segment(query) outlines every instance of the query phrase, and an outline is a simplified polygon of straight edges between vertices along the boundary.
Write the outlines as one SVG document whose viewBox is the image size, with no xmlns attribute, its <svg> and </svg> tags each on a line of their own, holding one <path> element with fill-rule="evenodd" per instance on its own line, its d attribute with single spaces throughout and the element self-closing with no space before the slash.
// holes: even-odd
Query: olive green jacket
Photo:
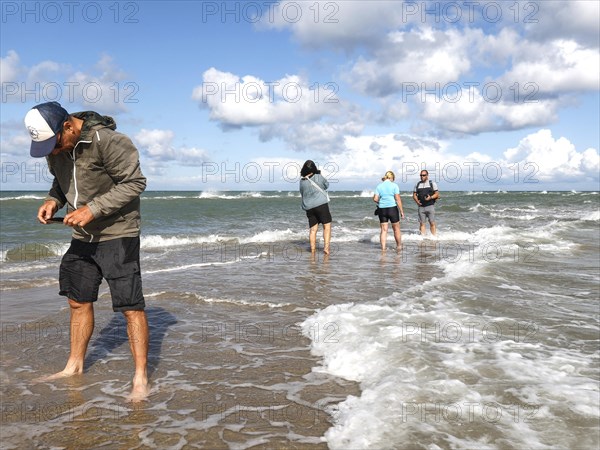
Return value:
<svg viewBox="0 0 600 450">
<path fill-rule="evenodd" d="M 140 235 L 140 194 L 146 189 L 146 179 L 141 172 L 138 151 L 128 137 L 116 131 L 116 124 L 111 117 L 89 111 L 71 114 L 75 117 L 84 120 L 80 138 L 72 152 L 65 152 L 47 157 L 49 171 L 54 177 L 53 183 L 46 199 L 55 201 L 60 209 L 67 204 L 67 212 L 71 212 L 85 205 L 89 207 L 95 219 L 84 227 L 74 227 L 73 238 L 89 242 L 96 242 L 125 237 L 135 237 Z"/>
</svg>

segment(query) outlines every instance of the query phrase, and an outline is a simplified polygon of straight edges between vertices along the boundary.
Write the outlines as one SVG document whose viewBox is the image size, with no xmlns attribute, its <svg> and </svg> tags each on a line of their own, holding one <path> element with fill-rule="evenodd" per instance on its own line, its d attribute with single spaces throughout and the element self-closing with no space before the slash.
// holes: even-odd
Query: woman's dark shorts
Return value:
<svg viewBox="0 0 600 450">
<path fill-rule="evenodd" d="M 144 310 L 145 304 L 142 288 L 139 259 L 140 237 L 127 237 L 93 243 L 89 243 L 73 239 L 69 249 L 62 258 L 59 277 L 60 289 L 59 294 L 80 303 L 88 303 L 97 301 L 99 288 L 103 277 L 107 282 L 110 289 L 114 311 Z"/>
<path fill-rule="evenodd" d="M 400 220 L 399 210 L 397 206 L 393 206 L 395 207 L 379 208 L 379 219 L 380 223 L 387 223 L 388 219 L 392 224 L 399 222 Z"/>
<path fill-rule="evenodd" d="M 329 210 L 328 203 L 313 208 L 306 211 L 309 223 L 309 229 L 316 225 L 320 223 L 327 224 L 332 222 L 332 218 Z"/>
</svg>

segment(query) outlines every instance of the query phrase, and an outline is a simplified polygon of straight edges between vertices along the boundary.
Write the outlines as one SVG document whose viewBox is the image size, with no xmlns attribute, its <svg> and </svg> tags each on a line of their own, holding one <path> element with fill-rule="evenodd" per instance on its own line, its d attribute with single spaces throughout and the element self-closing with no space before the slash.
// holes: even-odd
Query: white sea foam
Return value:
<svg viewBox="0 0 600 450">
<path fill-rule="evenodd" d="M 586 221 L 596 221 L 594 222 L 600 221 L 600 210 L 596 210 L 586 215 L 579 220 Z"/>
<path fill-rule="evenodd" d="M 166 237 L 159 235 L 142 235 L 140 240 L 141 244 L 141 248 L 145 250 L 149 249 L 177 247 L 182 246 L 206 244 L 221 242 L 227 239 L 219 236 L 220 235 L 196 236 L 174 236 Z"/>
<path fill-rule="evenodd" d="M 153 196 L 151 197 L 147 196 L 143 196 L 142 195 L 141 200 L 147 200 L 145 201 L 154 200 L 164 200 L 185 199 L 189 199 L 192 197 L 180 195 L 168 195 L 166 196 Z"/>
<path fill-rule="evenodd" d="M 286 241 L 301 238 L 306 238 L 305 233 L 301 235 L 295 232 L 288 228 L 289 229 L 283 230 L 268 230 L 257 233 L 252 236 L 245 238 L 240 238 L 240 244 L 273 242 Z"/>
<path fill-rule="evenodd" d="M 26 200 L 30 199 L 35 200 L 42 200 L 46 197 L 45 196 L 33 195 L 20 195 L 22 196 L 8 197 L 0 197 L 0 201 L 21 200 Z"/>
<path fill-rule="evenodd" d="M 225 265 L 234 264 L 241 261 L 241 259 L 231 259 L 233 260 L 225 261 L 207 262 L 181 265 L 162 269 L 149 270 L 142 272 L 145 274 L 151 274 L 171 272 L 183 271 L 191 269 L 212 266 L 221 266 Z"/>
<path fill-rule="evenodd" d="M 287 228 L 286 230 L 266 230 L 247 237 L 227 237 L 218 235 L 188 236 L 171 236 L 167 237 L 159 235 L 142 235 L 141 240 L 141 246 L 143 250 L 177 247 L 195 245 L 202 245 L 235 242 L 243 245 L 257 243 L 277 242 L 294 240 L 299 239 L 306 239 L 306 232 L 299 233 Z"/>
<path fill-rule="evenodd" d="M 578 245 L 572 242 L 564 241 L 556 241 L 553 243 L 545 243 L 537 244 L 536 247 L 538 250 L 550 253 L 555 254 L 559 252 L 569 251 L 575 249 Z"/>
<path fill-rule="evenodd" d="M 469 429 L 493 427 L 515 447 L 546 448 L 545 442 L 556 441 L 559 448 L 569 448 L 568 427 L 563 425 L 556 438 L 551 424 L 573 411 L 584 421 L 598 418 L 598 406 L 597 383 L 587 375 L 594 362 L 587 355 L 568 349 L 546 348 L 541 337 L 532 342 L 524 342 L 506 317 L 465 314 L 449 297 L 463 281 L 496 276 L 498 264 L 512 264 L 519 253 L 523 241 L 536 243 L 536 248 L 544 252 L 547 246 L 556 246 L 564 250 L 576 244 L 557 239 L 562 230 L 554 220 L 540 227 L 524 229 L 500 225 L 479 229 L 473 232 L 440 232 L 433 248 L 460 241 L 474 245 L 467 258 L 443 258 L 433 263 L 442 269 L 442 275 L 374 303 L 351 303 L 330 306 L 308 318 L 301 325 L 304 334 L 312 340 L 311 351 L 322 359 L 321 365 L 313 370 L 360 382 L 362 392 L 359 397 L 349 397 L 331 411 L 336 420 L 325 436 L 331 449 L 387 447 L 392 443 L 410 442 L 433 432 L 438 438 L 429 442 L 443 442 L 442 446 L 497 448 L 503 446 L 471 433 Z M 513 283 L 499 282 L 497 288 L 517 297 L 529 291 Z M 314 331 L 326 327 L 336 330 L 329 340 Z M 513 400 L 507 400 L 502 390 L 510 390 Z M 484 329 L 497 331 L 492 340 Z M 481 381 L 465 383 L 464 378 Z M 536 210 L 532 205 L 523 211 Z M 524 420 L 534 417 L 538 422 Z M 498 392 L 497 386 L 507 386 Z"/>
<path fill-rule="evenodd" d="M 537 219 L 543 216 L 538 215 L 528 214 L 513 215 L 515 214 L 503 214 L 491 213 L 490 215 L 491 217 L 500 218 L 504 218 L 518 220 L 529 221 Z"/>
<path fill-rule="evenodd" d="M 352 303 L 329 306 L 301 323 L 303 334 L 312 340 L 311 351 L 322 359 L 322 365 L 313 369 L 359 382 L 362 390 L 360 397 L 351 396 L 331 410 L 336 421 L 325 436 L 331 449 L 388 447 L 393 443 L 411 442 L 423 435 L 430 436 L 430 442 L 443 442 L 442 447 L 456 445 L 498 449 L 502 444 L 485 440 L 470 430 L 492 428 L 516 447 L 543 448 L 549 439 L 560 448 L 569 448 L 568 425 L 557 425 L 558 418 L 569 411 L 585 420 L 598 419 L 598 384 L 585 374 L 595 363 L 586 356 L 568 349 L 560 350 L 545 347 L 538 339 L 532 343 L 515 340 L 513 327 L 501 319 L 463 313 L 438 293 L 429 289 L 411 298 L 397 294 L 374 303 Z M 327 327 L 335 330 L 335 334 L 315 333 Z M 554 442 L 551 437 L 557 429 L 559 435 Z M 486 332 L 495 329 L 494 338 Z"/>
<path fill-rule="evenodd" d="M 197 198 L 202 199 L 235 199 L 239 198 L 239 195 L 224 194 L 218 191 L 204 191 L 199 194 Z"/>
<path fill-rule="evenodd" d="M 165 291 L 160 291 L 156 292 L 144 293 L 144 297 L 158 297 L 165 294 L 167 292 Z"/>
<path fill-rule="evenodd" d="M 51 278 L 47 277 L 42 278 L 28 279 L 27 280 L 19 279 L 9 279 L 3 278 L 2 283 L 0 287 L 0 291 L 6 291 L 23 289 L 32 288 L 36 288 L 54 285 L 54 284 L 58 284 L 58 280 L 54 277 Z"/>
<path fill-rule="evenodd" d="M 244 198 L 261 198 L 265 196 L 260 192 L 255 192 L 249 191 L 251 192 L 243 192 L 239 194 L 239 197 Z"/>
<path fill-rule="evenodd" d="M 485 207 L 479 203 L 476 204 L 476 205 L 469 208 L 469 211 L 475 213 L 479 212 L 480 208 L 481 209 Z"/>
<path fill-rule="evenodd" d="M 501 285 L 497 286 L 500 288 L 515 291 L 519 291 L 524 292 L 524 291 L 520 286 L 514 285 L 501 284 Z"/>
<path fill-rule="evenodd" d="M 250 301 L 242 299 L 226 298 L 218 298 L 206 297 L 199 295 L 196 293 L 187 293 L 206 303 L 225 303 L 241 305 L 246 306 L 265 306 L 271 308 L 280 308 L 292 305 L 284 302 L 280 303 L 277 303 L 261 301 Z"/>
<path fill-rule="evenodd" d="M 210 235 L 192 236 L 169 236 L 167 237 L 159 235 L 142 235 L 141 240 L 141 246 L 143 250 L 166 248 L 170 248 L 194 245 L 203 245 L 227 243 L 235 242 L 244 245 L 256 243 L 279 242 L 306 238 L 306 233 L 299 233 L 287 228 L 286 230 L 266 230 L 247 237 L 234 237 L 236 236 L 227 237 L 214 234 Z"/>
<path fill-rule="evenodd" d="M 220 191 L 203 191 L 195 198 L 202 199 L 214 199 L 231 200 L 249 198 L 282 198 L 290 195 L 283 195 L 282 193 L 276 194 L 270 193 L 266 196 L 265 193 L 257 191 L 229 192 L 225 193 Z"/>
<path fill-rule="evenodd" d="M 337 225 L 332 233 L 332 242 L 336 243 L 349 242 L 365 242 L 365 232 L 369 236 L 372 232 L 361 229 L 357 229 L 339 225 Z M 305 239 L 307 238 L 307 232 L 301 237 Z M 371 231 L 375 233 L 375 228 Z M 379 235 L 377 231 L 377 236 Z M 371 238 L 366 238 L 369 240 Z"/>
</svg>

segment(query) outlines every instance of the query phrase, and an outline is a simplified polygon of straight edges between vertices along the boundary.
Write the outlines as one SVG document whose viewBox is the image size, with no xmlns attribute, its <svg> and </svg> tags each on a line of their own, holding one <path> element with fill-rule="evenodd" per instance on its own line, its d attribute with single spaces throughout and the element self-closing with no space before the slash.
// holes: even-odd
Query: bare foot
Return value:
<svg viewBox="0 0 600 450">
<path fill-rule="evenodd" d="M 329 247 L 324 247 L 324 254 L 329 255 L 330 252 Z"/>
<path fill-rule="evenodd" d="M 128 401 L 137 402 L 145 400 L 148 396 L 149 392 L 149 385 L 146 377 L 141 376 L 139 377 L 134 377 L 133 383 L 133 387 L 132 391 L 128 397 Z"/>
<path fill-rule="evenodd" d="M 50 381 L 58 379 L 67 378 L 75 375 L 79 375 L 83 372 L 79 371 L 72 371 L 66 369 L 62 371 L 51 375 L 44 376 L 34 379 L 33 382 L 37 383 Z"/>
</svg>

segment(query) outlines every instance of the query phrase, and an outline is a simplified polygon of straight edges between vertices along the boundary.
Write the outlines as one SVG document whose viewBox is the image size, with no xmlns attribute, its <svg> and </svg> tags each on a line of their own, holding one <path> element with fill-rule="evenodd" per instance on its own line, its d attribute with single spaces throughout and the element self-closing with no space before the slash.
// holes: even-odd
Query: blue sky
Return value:
<svg viewBox="0 0 600 450">
<path fill-rule="evenodd" d="M 599 190 L 599 3 L 595 1 L 451 2 L 353 1 L 55 2 L 2 2 L 1 53 L 1 149 L 3 190 L 46 190 L 51 182 L 43 160 L 28 157 L 29 140 L 21 119 L 35 103 L 57 100 L 69 111 L 93 110 L 115 117 L 119 130 L 130 136 L 140 151 L 142 167 L 151 190 L 296 190 L 300 165 L 307 159 L 315 160 L 332 182 L 331 190 L 372 190 L 386 170 L 394 170 L 402 190 L 411 190 L 420 168 L 427 168 L 443 190 Z"/>
</svg>

